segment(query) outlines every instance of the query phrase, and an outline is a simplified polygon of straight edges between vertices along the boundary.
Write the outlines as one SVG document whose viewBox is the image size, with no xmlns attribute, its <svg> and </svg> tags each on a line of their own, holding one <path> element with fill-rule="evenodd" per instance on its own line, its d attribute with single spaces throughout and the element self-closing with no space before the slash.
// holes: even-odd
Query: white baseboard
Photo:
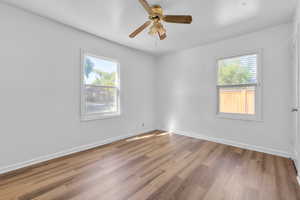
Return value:
<svg viewBox="0 0 300 200">
<path fill-rule="evenodd" d="M 134 133 L 130 133 L 128 134 L 110 138 L 100 141 L 90 144 L 80 146 L 69 149 L 63 151 L 48 155 L 43 156 L 30 160 L 18 163 L 0 168 L 0 175 L 5 173 L 19 169 L 50 160 L 68 155 L 79 152 L 83 151 L 97 147 L 107 144 L 124 139 L 134 136 L 144 133 L 149 132 L 155 130 L 153 129 L 142 129 L 144 130 L 135 131 Z"/>
<path fill-rule="evenodd" d="M 295 167 L 298 173 L 299 173 L 299 168 L 297 158 L 297 154 L 293 154 L 296 155 L 293 159 L 292 159 Z"/>
<path fill-rule="evenodd" d="M 296 157 L 293 159 L 294 164 L 296 168 L 297 174 L 297 178 L 296 176 L 298 184 L 300 185 L 300 180 L 299 171 L 300 173 L 299 169 L 297 159 L 294 159 L 297 158 L 298 153 L 296 151 L 295 153 Z"/>
<path fill-rule="evenodd" d="M 256 151 L 260 152 L 274 155 L 288 158 L 292 158 L 294 157 L 292 153 L 282 151 L 274 149 L 263 147 L 247 144 L 242 143 L 229 140 L 221 138 L 210 137 L 205 135 L 192 132 L 189 132 L 175 129 L 169 131 L 175 134 L 191 137 L 195 138 L 209 141 L 223 144 L 237 147 L 250 150 Z"/>
</svg>

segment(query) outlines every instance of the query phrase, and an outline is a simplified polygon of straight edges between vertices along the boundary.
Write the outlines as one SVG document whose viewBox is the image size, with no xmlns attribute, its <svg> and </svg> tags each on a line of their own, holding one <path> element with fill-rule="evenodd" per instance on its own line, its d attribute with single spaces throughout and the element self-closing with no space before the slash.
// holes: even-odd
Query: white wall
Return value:
<svg viewBox="0 0 300 200">
<path fill-rule="evenodd" d="M 153 57 L 126 47 L 109 42 L 60 24 L 5 5 L 0 4 L 0 92 L 1 96 L 0 105 L 0 119 L 1 123 L 0 130 L 0 170 L 13 169 L 15 164 L 83 145 L 89 144 L 123 135 L 141 132 L 155 128 L 153 121 L 154 115 L 153 96 L 154 61 Z M 121 95 L 123 115 L 119 118 L 84 122 L 80 122 L 79 110 L 80 106 L 80 47 L 97 52 L 101 56 L 110 57 L 118 60 L 121 64 L 121 77 L 122 91 Z M 144 121 L 145 127 L 140 127 Z M 14 165 L 9 168 L 4 167 Z"/>
<path fill-rule="evenodd" d="M 295 9 L 294 22 L 293 27 L 294 25 L 294 32 L 296 32 L 297 28 L 298 23 L 299 25 L 300 19 L 300 1 L 298 0 L 297 1 L 297 7 Z"/>
<path fill-rule="evenodd" d="M 297 97 L 298 94 L 300 94 L 300 83 L 299 79 L 300 75 L 299 73 L 300 67 L 300 62 L 299 64 L 300 58 L 300 31 L 298 27 L 300 27 L 300 4 L 298 0 L 293 26 L 293 30 L 294 52 L 294 68 L 293 87 L 294 95 L 293 93 L 294 101 L 294 107 L 298 107 L 299 109 L 299 96 Z M 294 146 L 295 162 L 299 173 L 300 170 L 300 162 L 299 164 L 300 158 L 300 112 L 296 112 L 298 113 L 294 113 L 293 124 L 294 129 L 295 127 L 294 140 Z"/>
<path fill-rule="evenodd" d="M 290 111 L 292 102 L 291 78 L 292 78 L 291 46 L 292 24 L 287 24 L 254 33 L 208 45 L 173 53 L 168 55 L 162 56 L 159 61 L 156 78 L 158 94 L 157 96 L 158 106 L 157 122 L 162 129 L 173 129 L 190 133 L 203 135 L 209 137 L 228 140 L 250 146 L 256 146 L 275 152 L 286 154 L 292 154 L 292 141 L 293 137 L 292 128 L 292 116 Z M 238 120 L 221 119 L 216 117 L 216 58 L 225 54 L 223 53 L 235 55 L 248 50 L 255 50 L 263 48 L 263 122 L 244 121 Z"/>
</svg>

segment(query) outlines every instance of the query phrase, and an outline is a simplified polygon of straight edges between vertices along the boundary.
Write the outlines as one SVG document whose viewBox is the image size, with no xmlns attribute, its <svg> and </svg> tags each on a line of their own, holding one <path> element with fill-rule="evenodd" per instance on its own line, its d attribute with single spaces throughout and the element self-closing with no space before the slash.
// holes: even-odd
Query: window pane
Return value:
<svg viewBox="0 0 300 200">
<path fill-rule="evenodd" d="M 95 56 L 86 54 L 84 57 L 83 70 L 83 88 L 82 95 L 83 103 L 82 108 L 84 109 L 82 113 L 89 114 L 98 114 L 96 116 L 102 117 L 99 114 L 103 115 L 110 114 L 119 114 L 119 73 L 119 68 L 118 63 Z"/>
<path fill-rule="evenodd" d="M 86 111 L 88 113 L 108 113 L 117 112 L 118 110 L 118 90 L 117 88 L 101 86 L 86 85 L 85 87 Z"/>
<path fill-rule="evenodd" d="M 250 84 L 257 83 L 257 55 L 255 54 L 253 55 L 248 55 L 239 57 L 224 59 L 218 61 L 218 85 L 229 85 L 246 84 Z"/>
<path fill-rule="evenodd" d="M 219 88 L 219 112 L 222 113 L 243 114 L 255 115 L 255 87 L 234 87 L 232 88 Z"/>
<path fill-rule="evenodd" d="M 117 63 L 105 60 L 90 56 L 85 56 L 84 63 L 84 83 L 90 85 L 112 86 L 117 86 L 117 73 L 118 65 Z"/>
</svg>

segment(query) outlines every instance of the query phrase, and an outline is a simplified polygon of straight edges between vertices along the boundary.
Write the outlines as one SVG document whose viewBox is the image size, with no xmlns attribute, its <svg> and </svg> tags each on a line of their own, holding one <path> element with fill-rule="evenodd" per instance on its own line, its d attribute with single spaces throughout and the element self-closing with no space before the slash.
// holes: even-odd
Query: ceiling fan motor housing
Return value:
<svg viewBox="0 0 300 200">
<path fill-rule="evenodd" d="M 159 5 L 154 5 L 150 8 L 152 9 L 152 13 L 153 13 L 150 17 L 150 19 L 160 19 L 163 15 L 163 10 L 161 6 Z"/>
</svg>

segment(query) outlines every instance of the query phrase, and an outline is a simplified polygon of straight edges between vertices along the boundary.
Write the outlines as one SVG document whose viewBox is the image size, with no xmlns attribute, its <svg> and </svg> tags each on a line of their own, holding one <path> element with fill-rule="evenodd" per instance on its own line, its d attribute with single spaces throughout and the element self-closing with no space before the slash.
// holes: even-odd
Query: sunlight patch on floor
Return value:
<svg viewBox="0 0 300 200">
<path fill-rule="evenodd" d="M 170 135 L 173 133 L 166 132 L 158 134 L 154 134 L 139 136 L 127 139 L 126 142 L 134 141 L 138 140 L 145 139 L 153 137 L 158 137 L 163 136 Z"/>
</svg>

